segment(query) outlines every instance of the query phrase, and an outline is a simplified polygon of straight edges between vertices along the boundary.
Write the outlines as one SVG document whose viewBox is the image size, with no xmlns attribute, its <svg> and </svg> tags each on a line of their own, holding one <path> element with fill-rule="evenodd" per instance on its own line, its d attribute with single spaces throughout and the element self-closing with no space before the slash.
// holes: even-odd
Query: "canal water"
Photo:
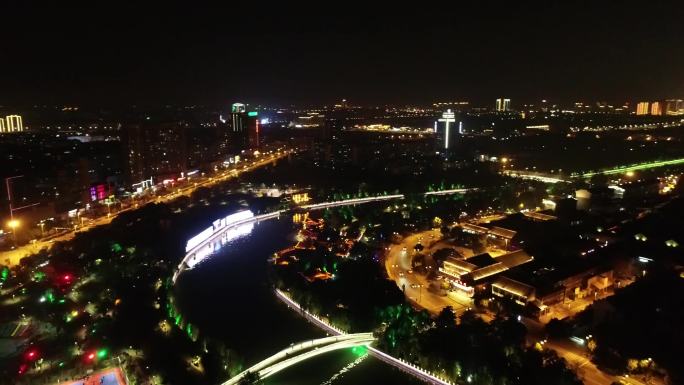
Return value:
<svg viewBox="0 0 684 385">
<path fill-rule="evenodd" d="M 246 368 L 293 343 L 325 336 L 323 332 L 289 309 L 275 297 L 267 279 L 268 264 L 267 259 L 276 251 L 292 244 L 295 230 L 290 218 L 284 217 L 256 224 L 250 233 L 232 241 L 206 260 L 180 276 L 176 286 L 176 292 L 182 312 L 190 322 L 198 326 L 202 336 L 221 340 L 245 359 Z M 271 385 L 363 385 L 367 384 L 396 385 L 415 385 L 421 382 L 372 357 L 360 355 L 350 349 L 324 354 L 285 370 L 267 379 L 265 383 Z"/>
</svg>

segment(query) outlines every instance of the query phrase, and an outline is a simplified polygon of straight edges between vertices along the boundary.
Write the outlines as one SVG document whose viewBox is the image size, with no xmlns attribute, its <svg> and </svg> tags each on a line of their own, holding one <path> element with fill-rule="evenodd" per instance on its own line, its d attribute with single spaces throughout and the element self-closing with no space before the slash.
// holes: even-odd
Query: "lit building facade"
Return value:
<svg viewBox="0 0 684 385">
<path fill-rule="evenodd" d="M 246 124 L 246 106 L 241 103 L 234 103 L 231 107 L 231 128 L 233 132 L 245 132 Z"/>
<path fill-rule="evenodd" d="M 684 100 L 678 99 L 668 99 L 670 100 L 666 100 L 665 105 L 666 106 L 665 110 L 665 114 L 668 115 L 684 115 Z"/>
<path fill-rule="evenodd" d="M 8 115 L 4 120 L 0 118 L 0 133 L 4 133 L 23 132 L 24 130 L 22 117 L 19 115 Z"/>
<path fill-rule="evenodd" d="M 257 111 L 250 111 L 247 115 L 247 141 L 249 148 L 256 149 L 260 147 L 261 142 L 260 133 L 260 129 L 261 129 Z"/>
<path fill-rule="evenodd" d="M 260 128 L 258 116 L 258 112 L 254 111 L 247 111 L 247 106 L 242 103 L 233 103 L 231 107 L 230 141 L 232 142 L 232 148 L 235 150 L 249 148 L 258 148 L 260 144 Z"/>
<path fill-rule="evenodd" d="M 650 111 L 649 110 L 649 102 L 639 102 L 637 105 L 636 111 L 636 115 L 648 115 Z"/>
<path fill-rule="evenodd" d="M 179 122 L 159 122 L 127 125 L 122 131 L 122 144 L 126 166 L 125 173 L 129 183 L 136 183 L 152 177 L 157 181 L 160 179 L 180 177 L 182 173 L 187 171 L 187 157 L 186 124 Z"/>
<path fill-rule="evenodd" d="M 496 103 L 495 108 L 497 112 L 506 112 L 511 110 L 511 99 L 505 98 L 498 98 L 497 100 L 496 98 Z"/>
<path fill-rule="evenodd" d="M 652 102 L 651 105 L 650 110 L 650 114 L 656 116 L 660 116 L 663 114 L 661 102 Z"/>
<path fill-rule="evenodd" d="M 443 134 L 440 136 L 442 140 L 442 149 L 448 150 L 452 144 L 453 139 L 456 133 L 451 131 L 454 129 L 451 124 L 456 122 L 456 113 L 449 109 L 443 113 L 441 118 L 435 123 L 435 132 L 438 133 L 437 127 L 439 122 L 444 123 L 444 127 Z M 461 130 L 459 128 L 459 133 Z"/>
</svg>

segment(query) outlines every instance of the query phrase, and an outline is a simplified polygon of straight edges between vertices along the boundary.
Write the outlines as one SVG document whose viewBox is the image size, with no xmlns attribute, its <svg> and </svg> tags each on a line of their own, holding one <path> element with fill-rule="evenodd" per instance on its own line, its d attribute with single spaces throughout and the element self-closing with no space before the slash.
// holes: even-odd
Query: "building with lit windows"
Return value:
<svg viewBox="0 0 684 385">
<path fill-rule="evenodd" d="M 249 148 L 254 149 L 259 148 L 261 143 L 260 132 L 260 123 L 257 111 L 250 111 L 247 115 L 247 141 Z"/>
<path fill-rule="evenodd" d="M 496 100 L 496 104 L 495 108 L 497 112 L 506 112 L 511 110 L 511 99 L 505 98 L 499 98 L 497 99 Z"/>
<path fill-rule="evenodd" d="M 660 116 L 663 114 L 662 107 L 662 103 L 660 102 L 652 102 L 651 105 L 650 110 L 650 114 L 656 116 Z"/>
<path fill-rule="evenodd" d="M 289 128 L 302 129 L 318 128 L 322 128 L 325 124 L 325 116 L 319 113 L 315 112 L 310 112 L 305 115 L 295 117 L 289 124 Z"/>
<path fill-rule="evenodd" d="M 639 102 L 637 105 L 636 111 L 636 115 L 648 115 L 650 111 L 649 110 L 649 102 Z"/>
<path fill-rule="evenodd" d="M 476 287 L 488 284 L 493 280 L 497 278 L 503 273 L 518 266 L 532 262 L 534 258 L 523 250 L 519 250 L 494 257 L 487 253 L 478 255 L 465 259 L 450 257 L 445 260 L 439 268 L 440 272 L 451 285 L 452 289 L 460 291 L 467 295 L 472 296 Z"/>
<path fill-rule="evenodd" d="M 684 100 L 678 99 L 670 99 L 665 101 L 665 114 L 668 115 L 684 115 Z"/>
<path fill-rule="evenodd" d="M 129 183 L 135 183 L 153 177 L 156 182 L 162 179 L 180 177 L 182 173 L 187 171 L 187 157 L 186 124 L 179 122 L 147 122 L 136 124 L 131 124 L 124 127 L 122 131 L 122 145 L 124 152 L 126 178 Z"/>
<path fill-rule="evenodd" d="M 24 130 L 22 117 L 19 115 L 8 115 L 4 120 L 0 119 L 0 133 L 4 133 L 23 132 Z"/>
<path fill-rule="evenodd" d="M 449 109 L 443 113 L 441 118 L 435 123 L 435 133 L 437 133 L 440 138 L 441 146 L 444 150 L 448 150 L 452 144 L 454 138 L 457 133 L 456 131 L 456 127 L 451 125 L 456 123 L 456 116 L 455 112 Z M 438 130 L 438 123 L 443 123 L 443 130 Z M 459 129 L 459 133 L 460 131 L 463 129 Z"/>
<path fill-rule="evenodd" d="M 245 132 L 246 126 L 246 106 L 242 103 L 234 103 L 231 107 L 231 128 L 232 132 L 241 132 L 239 133 Z"/>
<path fill-rule="evenodd" d="M 242 150 L 246 148 L 258 148 L 260 144 L 260 127 L 257 111 L 247 111 L 247 106 L 242 103 L 233 103 L 231 107 L 231 115 L 229 140 L 231 143 L 230 147 L 234 150 Z"/>
</svg>

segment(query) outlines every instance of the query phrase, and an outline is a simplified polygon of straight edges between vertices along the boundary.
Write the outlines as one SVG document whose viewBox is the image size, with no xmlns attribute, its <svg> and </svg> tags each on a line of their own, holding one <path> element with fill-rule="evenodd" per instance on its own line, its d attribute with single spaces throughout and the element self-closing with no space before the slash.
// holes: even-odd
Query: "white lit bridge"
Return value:
<svg viewBox="0 0 684 385">
<path fill-rule="evenodd" d="M 564 182 L 569 182 L 568 180 L 562 179 L 555 175 L 551 175 L 539 172 L 535 172 L 516 170 L 507 170 L 502 173 L 505 175 L 516 177 L 524 179 L 540 181 L 546 183 L 550 183 L 552 184 Z"/>
<path fill-rule="evenodd" d="M 359 333 L 355 334 L 344 334 L 307 341 L 295 344 L 254 365 L 248 369 L 224 382 L 222 385 L 232 385 L 237 384 L 249 373 L 257 374 L 260 379 L 266 378 L 276 373 L 300 362 L 331 351 L 359 346 L 366 346 L 373 342 L 375 338 L 372 333 Z"/>
<path fill-rule="evenodd" d="M 450 189 L 435 191 L 431 191 L 424 193 L 425 196 L 438 195 L 464 194 L 469 191 L 473 191 L 478 189 L 472 188 L 458 188 L 454 189 Z"/>
<path fill-rule="evenodd" d="M 250 210 L 244 210 L 219 219 L 213 222 L 213 224 L 197 235 L 188 240 L 186 244 L 186 254 L 180 263 L 173 276 L 174 284 L 180 274 L 185 270 L 193 267 L 198 263 L 211 254 L 221 248 L 223 244 L 243 235 L 248 234 L 252 231 L 255 223 L 266 220 L 279 217 L 285 210 L 281 210 L 270 213 L 255 216 Z"/>
<path fill-rule="evenodd" d="M 342 206 L 361 204 L 381 201 L 399 199 L 404 199 L 404 194 L 396 194 L 394 195 L 383 195 L 374 197 L 356 198 L 349 199 L 337 201 L 319 203 L 300 206 L 303 209 L 313 210 L 320 209 Z"/>
<path fill-rule="evenodd" d="M 430 385 L 454 385 L 454 383 L 447 380 L 416 365 L 394 357 L 372 346 L 368 346 L 368 351 L 372 356 L 409 374 Z M 280 290 L 276 289 L 275 292 L 276 297 L 284 303 L 290 308 L 296 310 L 298 314 L 302 316 L 313 324 L 330 334 L 340 336 L 346 333 L 317 316 L 304 309 L 296 302 L 290 298 L 287 294 Z"/>
</svg>

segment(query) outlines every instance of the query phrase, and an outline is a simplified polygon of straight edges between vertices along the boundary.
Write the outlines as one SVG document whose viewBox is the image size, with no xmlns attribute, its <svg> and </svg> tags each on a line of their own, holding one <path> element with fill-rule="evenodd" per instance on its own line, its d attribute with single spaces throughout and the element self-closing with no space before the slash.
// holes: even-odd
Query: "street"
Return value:
<svg viewBox="0 0 684 385">
<path fill-rule="evenodd" d="M 458 295 L 442 296 L 430 291 L 428 278 L 415 272 L 409 273 L 412 269 L 411 262 L 415 246 L 422 237 L 422 245 L 426 248 L 421 252 L 428 255 L 433 251 L 431 247 L 437 245 L 442 236 L 440 231 L 433 229 L 405 237 L 399 244 L 392 245 L 388 251 L 385 261 L 385 266 L 389 279 L 394 280 L 400 289 L 405 290 L 406 297 L 414 303 L 434 315 L 438 314 L 445 306 L 451 306 L 456 314 L 460 314 L 472 307 L 472 300 L 466 296 Z"/>
<path fill-rule="evenodd" d="M 395 281 L 400 289 L 405 289 L 405 294 L 408 299 L 417 306 L 425 309 L 434 316 L 447 306 L 451 306 L 456 314 L 460 314 L 473 306 L 471 298 L 453 293 L 448 296 L 441 296 L 428 290 L 429 283 L 426 277 L 415 272 L 409 273 L 412 269 L 411 262 L 415 245 L 420 242 L 424 247 L 422 253 L 428 255 L 445 245 L 440 241 L 442 236 L 440 231 L 433 229 L 408 236 L 402 239 L 400 243 L 390 246 L 385 259 L 385 267 L 389 278 Z M 580 346 L 570 340 L 560 341 L 545 340 L 544 324 L 532 319 L 523 318 L 523 322 L 528 330 L 528 344 L 531 345 L 544 340 L 543 347 L 554 351 L 561 357 L 567 361 L 569 367 L 575 371 L 586 385 L 609 385 L 615 382 L 631 385 L 645 385 L 633 377 L 613 376 L 602 371 L 589 359 L 589 355 L 584 346 Z"/>
<path fill-rule="evenodd" d="M 609 385 L 615 382 L 631 385 L 645 385 L 636 379 L 622 376 L 613 376 L 602 371 L 589 359 L 590 355 L 586 348 L 568 339 L 560 340 L 546 340 L 546 334 L 544 330 L 544 324 L 531 318 L 524 317 L 522 320 L 528 331 L 527 336 L 527 341 L 528 345 L 533 345 L 541 341 L 543 347 L 554 351 L 561 357 L 567 361 L 567 365 L 576 372 L 579 378 L 587 385 Z"/>
<path fill-rule="evenodd" d="M 166 194 L 158 196 L 151 200 L 145 201 L 140 204 L 134 204 L 112 215 L 105 215 L 91 220 L 76 228 L 54 238 L 47 238 L 30 243 L 16 248 L 12 250 L 0 252 L 0 259 L 1 263 L 11 266 L 19 264 L 20 260 L 26 256 L 33 254 L 45 248 L 49 248 L 55 242 L 67 241 L 73 238 L 76 233 L 87 231 L 92 228 L 110 223 L 117 215 L 137 208 L 144 204 L 152 202 L 159 203 L 168 202 L 182 196 L 189 196 L 197 189 L 203 187 L 209 187 L 237 177 L 242 173 L 249 172 L 273 162 L 290 154 L 290 150 L 275 153 L 269 156 L 263 156 L 249 165 L 245 165 L 240 170 L 236 169 L 228 171 L 223 171 L 216 176 L 208 177 L 204 180 L 197 182 L 185 187 L 177 189 Z"/>
</svg>

